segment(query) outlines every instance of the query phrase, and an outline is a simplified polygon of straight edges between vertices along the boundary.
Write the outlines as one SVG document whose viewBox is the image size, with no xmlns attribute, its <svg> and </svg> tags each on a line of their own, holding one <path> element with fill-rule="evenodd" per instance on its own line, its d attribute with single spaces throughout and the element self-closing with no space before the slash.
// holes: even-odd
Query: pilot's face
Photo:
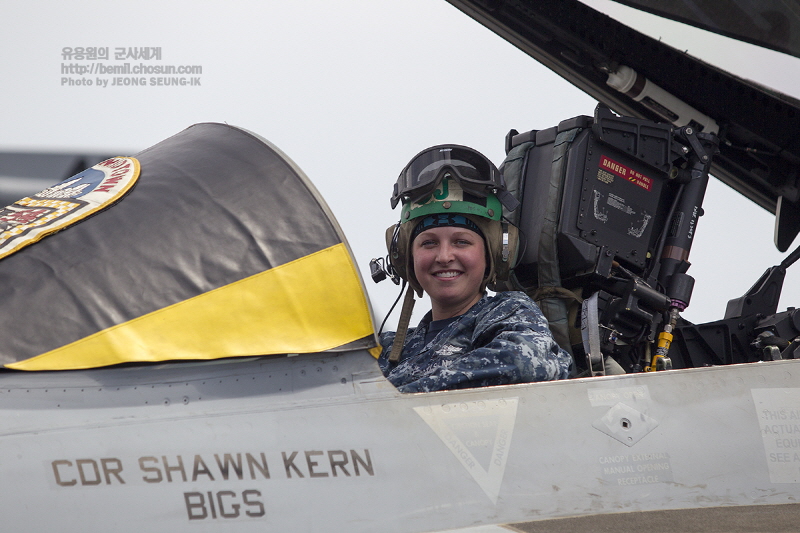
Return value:
<svg viewBox="0 0 800 533">
<path fill-rule="evenodd" d="M 413 264 L 415 276 L 424 290 L 431 297 L 433 320 L 438 320 L 463 314 L 483 296 L 480 289 L 486 268 L 485 245 L 482 237 L 473 231 L 459 227 L 448 226 L 434 228 L 421 232 L 412 243 Z"/>
</svg>

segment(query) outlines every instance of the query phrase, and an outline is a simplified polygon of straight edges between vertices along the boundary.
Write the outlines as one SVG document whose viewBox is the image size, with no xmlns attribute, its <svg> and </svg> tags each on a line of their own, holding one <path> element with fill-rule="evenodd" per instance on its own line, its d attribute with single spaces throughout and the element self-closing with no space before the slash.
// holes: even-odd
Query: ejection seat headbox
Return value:
<svg viewBox="0 0 800 533">
<path fill-rule="evenodd" d="M 556 262 L 563 286 L 569 288 L 580 286 L 593 274 L 607 275 L 614 260 L 640 276 L 648 267 L 649 252 L 654 249 L 660 236 L 656 228 L 663 228 L 677 191 L 673 161 L 672 126 L 633 118 L 616 116 L 605 107 L 599 106 L 594 117 L 579 116 L 561 122 L 557 127 L 518 134 L 514 129 L 507 138 L 507 157 L 502 166 L 506 181 L 516 189 L 521 201 L 518 222 L 522 239 L 519 263 L 514 271 L 518 288 L 529 289 L 540 286 L 539 266 L 545 261 Z"/>
</svg>

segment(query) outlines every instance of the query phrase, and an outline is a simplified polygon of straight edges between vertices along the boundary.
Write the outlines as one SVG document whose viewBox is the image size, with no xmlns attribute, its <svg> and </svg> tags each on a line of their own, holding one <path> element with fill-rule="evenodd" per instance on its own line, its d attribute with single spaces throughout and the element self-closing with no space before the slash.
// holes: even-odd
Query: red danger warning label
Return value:
<svg viewBox="0 0 800 533">
<path fill-rule="evenodd" d="M 601 169 L 605 170 L 615 175 L 625 179 L 643 188 L 648 191 L 650 191 L 654 180 L 642 174 L 603 155 L 601 155 L 600 162 Z"/>
</svg>

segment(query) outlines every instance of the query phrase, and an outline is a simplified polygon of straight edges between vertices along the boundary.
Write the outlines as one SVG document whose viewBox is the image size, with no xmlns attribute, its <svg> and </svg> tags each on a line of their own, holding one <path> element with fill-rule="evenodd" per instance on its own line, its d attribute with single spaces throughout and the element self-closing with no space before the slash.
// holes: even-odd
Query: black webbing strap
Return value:
<svg viewBox="0 0 800 533">
<path fill-rule="evenodd" d="M 562 187 L 566 170 L 566 151 L 582 128 L 574 128 L 557 134 L 553 150 L 553 161 L 547 200 L 538 253 L 538 284 L 539 288 L 560 287 L 561 283 L 557 243 L 557 230 L 562 194 Z M 571 345 L 569 331 L 567 301 L 562 297 L 544 297 L 539 302 L 539 306 L 549 323 L 550 328 L 557 343 L 571 354 Z"/>
</svg>

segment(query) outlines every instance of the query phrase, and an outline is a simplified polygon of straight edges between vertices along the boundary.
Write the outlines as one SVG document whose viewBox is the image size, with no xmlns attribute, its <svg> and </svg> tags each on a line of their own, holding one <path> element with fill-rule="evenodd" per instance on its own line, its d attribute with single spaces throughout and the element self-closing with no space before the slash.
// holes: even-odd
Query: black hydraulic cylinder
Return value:
<svg viewBox="0 0 800 533">
<path fill-rule="evenodd" d="M 669 287 L 672 275 L 676 273 L 684 273 L 689 265 L 688 258 L 696 231 L 699 218 L 702 214 L 702 204 L 708 183 L 708 171 L 710 167 L 711 157 L 715 152 L 718 141 L 716 135 L 702 134 L 696 134 L 690 127 L 684 127 L 681 132 L 682 136 L 688 141 L 694 152 L 690 159 L 690 180 L 685 186 L 677 208 L 670 223 L 669 232 L 665 241 L 661 257 L 661 267 L 659 273 L 659 281 L 663 287 Z M 702 137 L 705 142 L 701 142 L 697 137 Z"/>
</svg>

